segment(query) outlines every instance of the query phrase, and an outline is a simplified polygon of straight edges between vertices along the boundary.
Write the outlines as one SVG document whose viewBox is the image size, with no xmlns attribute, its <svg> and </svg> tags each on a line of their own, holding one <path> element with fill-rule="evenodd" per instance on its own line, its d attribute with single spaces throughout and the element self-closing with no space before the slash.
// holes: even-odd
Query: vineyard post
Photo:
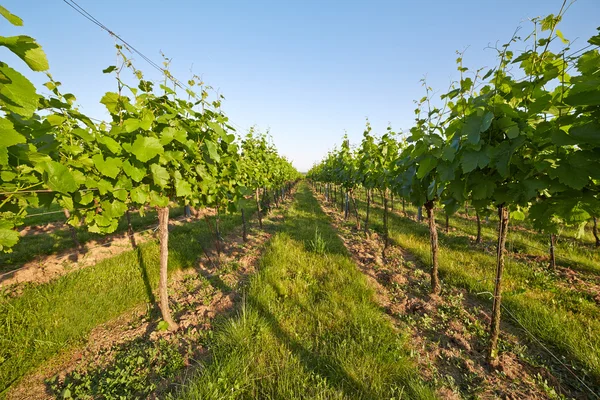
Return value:
<svg viewBox="0 0 600 400">
<path fill-rule="evenodd" d="M 445 214 L 445 233 L 449 233 L 449 215 L 447 211 Z"/>
<path fill-rule="evenodd" d="M 434 210 L 434 200 L 430 200 L 425 203 L 425 206 L 428 218 L 428 222 L 430 234 L 430 243 L 432 259 L 431 280 L 431 290 L 433 294 L 439 294 L 440 292 L 439 274 L 438 257 L 438 238 L 437 229 L 435 221 Z"/>
<path fill-rule="evenodd" d="M 550 267 L 555 270 L 556 266 L 555 249 L 555 247 L 556 235 L 553 233 L 550 234 Z"/>
<path fill-rule="evenodd" d="M 263 227 L 262 218 L 261 206 L 259 196 L 259 189 L 258 186 L 255 190 L 255 198 L 257 209 L 258 218 L 259 222 L 260 229 L 264 228 Z"/>
<path fill-rule="evenodd" d="M 242 234 L 242 238 L 244 242 L 247 242 L 247 229 L 246 224 L 245 211 L 243 205 L 241 208 L 241 214 L 243 227 Z"/>
<path fill-rule="evenodd" d="M 217 199 L 216 207 L 215 223 L 215 227 L 216 245 L 218 259 L 220 264 L 221 256 L 221 239 L 220 228 L 219 224 L 220 220 L 219 215 L 220 217 L 220 209 L 219 204 Z"/>
<path fill-rule="evenodd" d="M 346 190 L 345 197 L 345 202 L 344 215 L 344 219 L 347 220 L 349 216 L 349 195 L 348 190 Z"/>
<path fill-rule="evenodd" d="M 366 208 L 366 214 L 364 230 L 367 235 L 368 233 L 368 227 L 370 211 L 371 195 L 371 191 L 372 190 L 368 189 L 366 191 L 366 203 L 367 201 Z"/>
<path fill-rule="evenodd" d="M 482 243 L 481 226 L 481 218 L 479 212 L 476 212 L 477 229 L 477 233 L 476 242 L 478 244 Z"/>
<path fill-rule="evenodd" d="M 422 222 L 423 217 L 422 212 L 422 206 L 418 206 L 417 211 L 417 220 L 418 222 Z"/>
<path fill-rule="evenodd" d="M 388 206 L 387 189 L 384 190 L 386 191 L 382 191 L 383 202 L 384 208 L 384 216 L 383 220 L 384 224 L 384 247 L 382 251 L 382 256 L 385 260 L 386 249 L 387 250 L 389 243 L 388 221 Z"/>
<path fill-rule="evenodd" d="M 356 220 L 356 228 L 359 232 L 360 228 L 360 218 L 357 206 L 356 200 L 354 194 L 354 192 L 351 192 L 351 197 L 353 204 Z"/>
<path fill-rule="evenodd" d="M 501 307 L 502 293 L 502 277 L 504 266 L 504 254 L 509 218 L 508 208 L 504 204 L 497 207 L 499 217 L 498 228 L 497 259 L 495 283 L 493 299 L 492 316 L 490 327 L 490 340 L 488 350 L 488 361 L 492 366 L 496 366 L 498 353 L 497 346 L 500 328 Z"/>
<path fill-rule="evenodd" d="M 598 234 L 597 219 L 597 218 L 595 215 L 593 218 L 593 234 L 595 238 L 595 245 L 596 247 L 600 247 L 600 238 Z"/>
<path fill-rule="evenodd" d="M 130 210 L 128 209 L 126 212 L 126 217 L 128 229 L 127 228 L 128 236 L 129 236 L 132 247 L 134 250 L 137 246 L 135 239 L 133 228 L 131 222 Z"/>
<path fill-rule="evenodd" d="M 75 227 L 69 224 L 69 231 L 73 242 L 76 248 L 81 248 L 81 245 L 77 237 L 77 235 Z M 63 211 L 64 214 L 68 221 L 69 217 L 70 219 L 70 214 L 69 210 L 65 208 Z"/>
<path fill-rule="evenodd" d="M 173 319 L 170 312 L 167 287 L 168 277 L 168 242 L 169 232 L 168 228 L 169 218 L 169 210 L 168 205 L 164 207 L 158 207 L 159 231 L 160 255 L 160 269 L 159 286 L 160 308 L 163 319 L 168 325 L 168 329 L 171 331 L 175 331 L 178 329 L 178 325 Z"/>
</svg>

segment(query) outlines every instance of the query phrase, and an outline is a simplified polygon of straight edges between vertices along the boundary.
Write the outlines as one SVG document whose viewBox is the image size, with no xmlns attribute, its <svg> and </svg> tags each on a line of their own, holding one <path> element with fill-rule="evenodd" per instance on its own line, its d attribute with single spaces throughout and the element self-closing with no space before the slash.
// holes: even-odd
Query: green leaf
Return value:
<svg viewBox="0 0 600 400">
<path fill-rule="evenodd" d="M 447 145 L 443 148 L 442 157 L 443 160 L 452 162 L 454 159 L 456 154 L 456 150 L 454 147 Z"/>
<path fill-rule="evenodd" d="M 85 130 L 81 128 L 73 128 L 71 132 L 77 136 L 81 138 L 87 142 L 90 142 L 94 140 L 94 136 L 86 130 Z"/>
<path fill-rule="evenodd" d="M 217 150 L 217 147 L 215 143 L 211 141 L 205 141 L 204 144 L 207 151 L 211 160 L 217 163 L 220 161 L 220 156 Z"/>
<path fill-rule="evenodd" d="M 140 121 L 140 128 L 144 130 L 150 130 L 151 126 L 154 121 L 154 115 L 151 111 L 147 110 L 145 110 L 144 109 L 142 118 Z"/>
<path fill-rule="evenodd" d="M 126 174 L 133 180 L 136 182 L 141 182 L 143 178 L 144 178 L 146 173 L 146 169 L 142 166 L 141 167 L 137 167 L 133 165 L 128 161 L 130 160 L 126 160 L 123 164 L 123 169 Z"/>
<path fill-rule="evenodd" d="M 26 138 L 15 130 L 13 125 L 10 121 L 5 118 L 0 118 L 0 146 L 5 147 L 9 147 L 18 144 L 26 142 Z"/>
<path fill-rule="evenodd" d="M 168 330 L 169 326 L 169 325 L 166 321 L 162 320 L 164 321 L 160 321 L 157 325 L 157 329 L 160 331 L 164 331 Z"/>
<path fill-rule="evenodd" d="M 12 25 L 17 26 L 23 26 L 23 23 L 22 19 L 15 15 L 9 12 L 7 9 L 0 5 L 0 15 L 1 15 L 11 23 Z"/>
<path fill-rule="evenodd" d="M 563 34 L 560 30 L 556 29 L 556 34 L 561 40 L 564 44 L 568 44 L 569 42 L 570 41 L 566 39 Z"/>
<path fill-rule="evenodd" d="M 126 132 L 130 133 L 136 130 L 140 127 L 141 122 L 139 119 L 133 118 L 129 118 L 123 122 L 123 126 Z"/>
<path fill-rule="evenodd" d="M 587 174 L 582 174 L 575 170 L 571 167 L 566 165 L 559 165 L 557 168 L 550 171 L 550 176 L 554 178 L 558 178 L 559 182 L 577 190 L 581 190 L 589 183 L 589 178 Z"/>
<path fill-rule="evenodd" d="M 574 106 L 595 106 L 600 105 L 600 92 L 596 88 L 591 90 L 578 92 L 569 94 L 564 98 L 564 102 L 569 105 Z"/>
<path fill-rule="evenodd" d="M 435 168 L 438 162 L 438 160 L 432 156 L 428 156 L 423 159 L 419 162 L 419 167 L 417 173 L 417 178 L 419 179 L 423 179 L 429 172 Z"/>
<path fill-rule="evenodd" d="M 118 69 L 117 68 L 117 67 L 113 65 L 114 66 L 110 66 L 103 70 L 102 72 L 106 74 L 110 73 Z"/>
<path fill-rule="evenodd" d="M 162 188 L 167 187 L 169 183 L 170 176 L 167 170 L 163 167 L 158 164 L 150 164 L 150 168 L 154 182 L 158 186 Z"/>
<path fill-rule="evenodd" d="M 595 74 L 600 63 L 600 53 L 596 50 L 591 50 L 581 55 L 577 60 L 577 68 L 582 74 L 589 75 L 595 75 Z M 576 84 L 573 90 L 584 91 L 587 86 L 588 81 L 583 81 L 584 85 Z M 593 81 L 591 81 L 592 87 L 589 89 L 593 89 Z M 578 89 L 580 87 L 583 89 Z"/>
<path fill-rule="evenodd" d="M 455 169 L 453 165 L 449 163 L 445 162 L 441 162 L 443 163 L 439 163 L 436 170 L 442 182 L 448 182 L 454 179 L 455 177 Z"/>
<path fill-rule="evenodd" d="M 488 111 L 483 117 L 480 128 L 480 132 L 482 133 L 486 131 L 490 127 L 494 117 L 494 115 L 492 112 Z"/>
<path fill-rule="evenodd" d="M 77 190 L 79 186 L 68 168 L 57 162 L 53 161 L 46 161 L 42 167 L 45 172 L 45 181 L 48 187 L 52 190 L 63 193 L 71 193 Z"/>
<path fill-rule="evenodd" d="M 79 201 L 80 204 L 85 205 L 86 205 L 92 202 L 94 197 L 94 193 L 91 191 L 87 191 L 89 192 L 85 192 L 81 197 Z"/>
<path fill-rule="evenodd" d="M 154 191 L 151 191 L 150 194 L 149 200 L 149 204 L 150 206 L 154 206 L 163 207 L 168 206 L 169 202 L 169 198 L 158 193 Z"/>
<path fill-rule="evenodd" d="M 479 143 L 480 137 L 480 132 L 481 134 L 480 128 L 482 125 L 483 118 L 474 114 L 472 114 L 467 117 L 467 120 L 463 127 L 462 131 L 462 135 L 467 137 L 468 142 L 474 144 Z"/>
<path fill-rule="evenodd" d="M 521 221 L 525 220 L 525 214 L 523 211 L 519 210 L 515 210 L 511 212 L 510 213 L 510 218 L 514 220 Z"/>
<path fill-rule="evenodd" d="M 6 252 L 18 242 L 19 238 L 19 234 L 17 231 L 8 229 L 0 228 L 0 251 Z"/>
<path fill-rule="evenodd" d="M 483 168 L 489 164 L 490 159 L 484 151 L 478 151 L 466 150 L 462 158 L 461 163 L 464 174 L 470 172 L 474 170 L 479 166 L 479 168 Z"/>
<path fill-rule="evenodd" d="M 183 179 L 176 179 L 175 182 L 176 197 L 182 197 L 191 196 L 193 192 L 192 193 L 192 188 L 189 182 L 188 182 Z"/>
<path fill-rule="evenodd" d="M 4 109 L 13 112 L 26 118 L 31 118 L 38 107 L 39 100 L 39 96 L 36 92 L 35 88 L 31 82 L 21 74 L 0 61 L 0 76 L 2 76 L 0 83 L 0 106 Z"/>
<path fill-rule="evenodd" d="M 34 71 L 46 71 L 49 67 L 48 62 L 45 54 L 41 47 L 36 42 L 32 37 L 21 35 L 20 36 L 6 37 L 0 36 L 0 46 L 5 46 L 21 59 Z"/>
<path fill-rule="evenodd" d="M 119 97 L 119 94 L 114 92 L 108 92 L 101 98 L 100 103 L 101 103 L 105 105 L 107 109 L 111 114 L 115 114 L 117 110 Z"/>
<path fill-rule="evenodd" d="M 520 131 L 517 125 L 511 125 L 506 131 L 507 138 L 514 139 L 519 136 L 520 132 Z"/>
<path fill-rule="evenodd" d="M 101 136 L 98 140 L 98 142 L 105 145 L 112 154 L 118 155 L 120 154 L 122 149 L 120 145 L 117 141 L 112 138 L 108 136 Z"/>
<path fill-rule="evenodd" d="M 574 145 L 578 144 L 578 140 L 577 140 L 569 135 L 567 133 L 560 129 L 556 129 L 552 131 L 551 136 L 552 143 L 561 146 L 570 145 Z"/>
<path fill-rule="evenodd" d="M 106 162 L 101 154 L 95 154 L 92 158 L 96 167 L 100 173 L 106 176 L 114 179 L 118 175 L 121 170 L 122 160 L 117 158 L 107 157 Z"/>
<path fill-rule="evenodd" d="M 491 197 L 494 191 L 496 184 L 491 180 L 487 179 L 483 179 L 475 184 L 472 190 L 473 199 L 478 200 L 486 199 Z"/>
<path fill-rule="evenodd" d="M 130 195 L 132 201 L 139 204 L 145 204 L 148 202 L 149 198 L 149 186 L 147 185 L 139 185 L 131 190 Z"/>
<path fill-rule="evenodd" d="M 136 157 L 140 161 L 144 163 L 148 161 L 158 155 L 164 153 L 164 149 L 160 142 L 157 138 L 138 135 L 135 141 L 132 146 L 131 151 Z"/>
<path fill-rule="evenodd" d="M 593 121 L 588 123 L 572 127 L 569 132 L 571 137 L 581 142 L 591 144 L 596 146 L 600 145 L 600 123 Z"/>
</svg>

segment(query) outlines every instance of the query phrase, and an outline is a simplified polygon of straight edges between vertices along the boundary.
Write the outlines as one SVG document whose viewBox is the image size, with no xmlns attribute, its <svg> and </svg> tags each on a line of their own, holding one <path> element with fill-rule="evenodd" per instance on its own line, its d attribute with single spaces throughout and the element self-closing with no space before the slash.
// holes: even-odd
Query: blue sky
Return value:
<svg viewBox="0 0 600 400">
<path fill-rule="evenodd" d="M 244 130 L 253 125 L 270 130 L 279 151 L 290 158 L 299 170 L 305 171 L 339 142 L 345 130 L 354 144 L 360 141 L 366 116 L 377 132 L 382 132 L 389 123 L 396 130 L 411 128 L 414 117 L 414 100 L 425 95 L 419 79 L 427 76 L 429 86 L 442 91 L 456 78 L 455 51 L 467 49 L 464 63 L 472 69 L 494 65 L 495 53 L 485 46 L 505 43 L 518 25 L 524 25 L 523 34 L 529 30 L 528 18 L 558 12 L 563 0 L 516 0 L 330 1 L 262 1 L 239 1 L 79 0 L 79 4 L 99 20 L 156 62 L 161 62 L 159 50 L 172 59 L 172 73 L 181 80 L 187 81 L 191 69 L 226 97 L 223 108 L 235 126 Z M 114 39 L 78 14 L 61 0 L 5 0 L 1 3 L 24 20 L 24 28 L 14 28 L 3 22 L 2 35 L 25 34 L 35 37 L 47 53 L 53 77 L 63 83 L 63 92 L 75 93 L 82 111 L 93 117 L 105 119 L 107 115 L 99 100 L 105 91 L 116 91 L 115 79 L 102 73 L 102 69 L 115 63 Z M 569 10 L 560 28 L 568 39 L 576 39 L 573 49 L 581 48 L 600 24 L 600 0 L 578 0 Z M 160 74 L 138 57 L 133 57 L 148 79 L 158 79 Z M 23 72 L 23 64 L 0 48 L 2 59 Z M 43 93 L 43 74 L 27 74 Z"/>
</svg>

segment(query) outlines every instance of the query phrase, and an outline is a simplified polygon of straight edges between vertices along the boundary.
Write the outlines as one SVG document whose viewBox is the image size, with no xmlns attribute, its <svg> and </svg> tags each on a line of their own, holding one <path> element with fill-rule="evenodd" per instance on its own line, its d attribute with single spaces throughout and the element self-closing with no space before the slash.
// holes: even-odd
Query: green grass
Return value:
<svg viewBox="0 0 600 400">
<path fill-rule="evenodd" d="M 211 345 L 213 360 L 176 395 L 188 399 L 399 399 L 435 398 L 433 392 L 420 379 L 407 353 L 407 338 L 396 332 L 381 310 L 373 302 L 373 292 L 350 258 L 344 246 L 305 184 L 301 184 L 295 202 L 286 214 L 283 229 L 273 237 L 261 262 L 259 272 L 251 278 L 239 316 L 220 322 Z"/>
<path fill-rule="evenodd" d="M 527 261 L 518 261 L 508 257 L 503 280 L 504 304 L 527 329 L 554 351 L 565 357 L 567 362 L 573 364 L 579 376 L 586 376 L 600 384 L 600 310 L 590 295 L 559 284 L 560 277 L 538 263 Z M 464 231 L 471 233 L 476 228 L 474 220 L 469 224 L 466 220 L 459 217 L 451 220 L 451 226 L 463 225 L 458 231 L 447 234 L 438 230 L 440 246 L 439 262 L 443 285 L 452 285 L 465 288 L 472 293 L 492 292 L 495 272 L 495 253 L 493 247 L 484 252 L 483 247 L 474 245 Z M 390 213 L 390 236 L 391 240 L 417 257 L 424 265 L 429 265 L 431 260 L 428 228 L 425 223 L 419 224 L 411 219 Z M 383 211 L 380 207 L 371 208 L 370 225 L 381 231 Z M 522 240 L 521 232 L 509 232 L 509 242 L 514 244 Z M 485 229 L 486 238 L 492 240 L 492 222 Z M 365 202 L 359 204 L 360 214 L 364 217 Z M 443 217 L 440 212 L 437 217 L 438 223 L 443 223 Z M 479 298 L 489 299 L 489 295 L 483 295 Z M 504 319 L 510 319 L 504 311 Z M 523 337 L 529 339 L 524 332 Z"/>
<path fill-rule="evenodd" d="M 12 253 L 0 253 L 0 273 L 7 272 L 16 269 L 22 264 L 32 260 L 37 256 L 55 254 L 75 247 L 69 229 L 66 225 L 50 232 L 24 236 L 19 241 L 12 249 Z M 131 214 L 131 223 L 134 231 L 139 231 L 157 223 L 157 212 L 149 209 L 143 216 L 136 212 Z M 35 216 L 25 220 L 25 225 L 43 225 L 52 222 L 65 221 L 64 214 L 52 214 L 48 215 Z M 81 244 L 94 240 L 100 240 L 106 236 L 88 232 L 86 226 L 76 227 L 77 237 Z M 170 209 L 170 218 L 176 218 L 183 215 L 183 207 L 178 206 Z M 58 205 L 53 205 L 49 208 L 35 209 L 28 210 L 32 213 L 61 210 Z M 126 218 L 122 217 L 115 233 L 127 232 Z"/>
<path fill-rule="evenodd" d="M 11 298 L 0 292 L 0 395 L 25 374 L 61 351 L 82 343 L 94 327 L 111 319 L 136 306 L 146 302 L 155 303 L 152 291 L 156 288 L 158 280 L 159 251 L 157 242 L 151 241 L 141 245 L 138 250 L 126 252 L 87 268 L 70 273 L 46 284 L 27 287 L 19 297 Z M 171 229 L 169 241 L 169 271 L 192 267 L 203 253 L 200 244 L 205 248 L 211 246 L 214 237 L 204 220 L 185 224 Z M 226 233 L 242 223 L 239 214 L 221 216 L 221 232 Z M 248 216 L 254 210 L 248 208 Z"/>
</svg>

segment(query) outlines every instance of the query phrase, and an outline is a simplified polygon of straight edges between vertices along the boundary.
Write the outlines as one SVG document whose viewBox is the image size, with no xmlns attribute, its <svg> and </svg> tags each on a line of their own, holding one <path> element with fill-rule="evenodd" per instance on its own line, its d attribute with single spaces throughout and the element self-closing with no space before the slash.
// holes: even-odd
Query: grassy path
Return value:
<svg viewBox="0 0 600 400">
<path fill-rule="evenodd" d="M 191 399 L 347 399 L 416 399 L 435 398 L 434 392 L 421 381 L 408 355 L 405 336 L 397 332 L 373 299 L 374 293 L 351 259 L 346 249 L 305 184 L 301 184 L 294 203 L 286 214 L 282 230 L 273 237 L 261 262 L 259 273 L 253 276 L 248 287 L 243 305 L 237 317 L 221 321 L 210 346 L 214 358 L 198 375 L 190 379 L 176 396 Z"/>
</svg>

